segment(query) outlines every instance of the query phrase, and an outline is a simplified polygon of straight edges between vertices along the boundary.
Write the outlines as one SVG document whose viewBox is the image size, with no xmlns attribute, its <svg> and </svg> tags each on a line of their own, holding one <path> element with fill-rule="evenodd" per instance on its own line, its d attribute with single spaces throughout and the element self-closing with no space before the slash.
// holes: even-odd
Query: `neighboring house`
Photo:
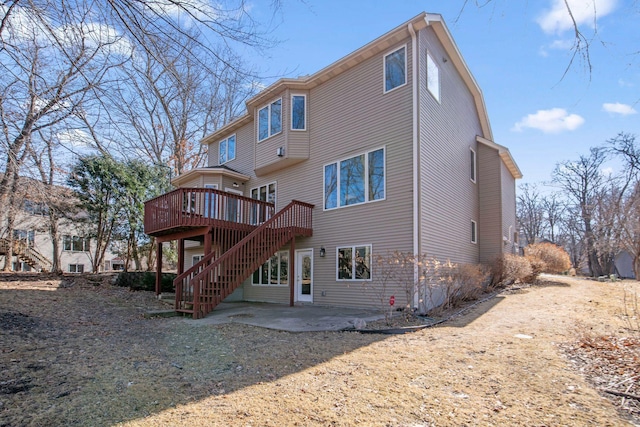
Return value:
<svg viewBox="0 0 640 427">
<path fill-rule="evenodd" d="M 50 271 L 53 265 L 53 245 L 49 231 L 49 212 L 46 203 L 42 202 L 42 184 L 37 181 L 26 178 L 19 178 L 24 182 L 20 185 L 26 189 L 21 196 L 22 201 L 21 208 L 16 214 L 13 231 L 14 239 L 11 267 L 12 271 Z M 63 217 L 58 224 L 60 256 L 60 265 L 63 272 L 68 273 L 80 273 L 92 271 L 91 257 L 95 250 L 95 242 L 88 238 L 84 230 L 85 226 L 80 221 Z M 0 230 L 0 267 L 4 265 L 9 241 L 6 228 Z M 105 255 L 105 266 L 100 266 L 99 271 L 111 270 L 111 260 L 116 256 L 108 251 Z M 59 192 L 59 198 L 69 197 L 68 190 L 63 187 L 57 187 L 53 190 Z M 77 214 L 75 218 L 79 218 L 82 214 Z"/>
<path fill-rule="evenodd" d="M 634 257 L 627 250 L 622 250 L 616 255 L 614 260 L 615 270 L 619 277 L 626 278 L 635 279 L 635 275 L 633 267 L 634 263 Z"/>
<path fill-rule="evenodd" d="M 522 176 L 508 149 L 494 142 L 481 90 L 468 69 L 440 15 L 423 13 L 311 76 L 280 79 L 247 102 L 247 113 L 201 141 L 208 146 L 208 166 L 189 171 L 172 180 L 177 189 L 145 203 L 145 230 L 160 242 L 178 239 L 179 257 L 176 297 L 176 310 L 202 317 L 226 296 L 251 301 L 306 303 L 337 306 L 378 306 L 381 300 L 372 296 L 383 283 L 371 273 L 373 257 L 398 251 L 421 254 L 458 263 L 485 263 L 505 252 L 516 253 L 515 180 Z M 394 282 L 383 291 L 395 296 L 397 306 L 418 305 L 418 301 L 407 301 L 401 285 Z"/>
</svg>

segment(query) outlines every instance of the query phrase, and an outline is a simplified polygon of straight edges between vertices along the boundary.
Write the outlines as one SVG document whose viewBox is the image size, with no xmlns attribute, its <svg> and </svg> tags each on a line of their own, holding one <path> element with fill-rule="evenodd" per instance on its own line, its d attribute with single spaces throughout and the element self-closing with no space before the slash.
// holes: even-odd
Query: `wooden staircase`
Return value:
<svg viewBox="0 0 640 427">
<path fill-rule="evenodd" d="M 52 267 L 52 263 L 43 255 L 31 247 L 25 242 L 20 240 L 16 240 L 13 242 L 12 251 L 14 256 L 28 264 L 32 268 L 38 271 L 50 271 Z M 8 253 L 9 243 L 8 239 L 4 238 L 0 238 L 0 255 L 5 255 Z"/>
<path fill-rule="evenodd" d="M 243 238 L 223 254 L 213 251 L 208 254 L 199 262 L 176 278 L 174 282 L 176 293 L 175 311 L 190 314 L 195 319 L 202 318 L 212 310 L 248 278 L 279 249 L 297 236 L 312 236 L 312 213 L 313 205 L 295 200 Z"/>
</svg>

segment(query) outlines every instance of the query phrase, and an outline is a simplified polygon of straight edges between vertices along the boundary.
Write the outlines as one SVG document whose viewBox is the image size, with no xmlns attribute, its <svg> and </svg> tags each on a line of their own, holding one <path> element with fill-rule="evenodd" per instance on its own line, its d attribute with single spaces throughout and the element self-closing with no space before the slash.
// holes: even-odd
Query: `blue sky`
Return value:
<svg viewBox="0 0 640 427">
<path fill-rule="evenodd" d="M 634 0 L 596 0 L 597 19 L 594 32 L 594 0 L 569 0 L 575 17 L 591 44 L 591 72 L 583 58 L 576 58 L 565 76 L 572 54 L 573 33 L 562 0 L 513 1 L 493 0 L 483 7 L 470 0 L 461 13 L 464 0 L 422 1 L 291 0 L 284 2 L 282 10 L 274 19 L 277 26 L 273 36 L 282 42 L 261 59 L 257 66 L 270 75 L 293 77 L 316 72 L 423 11 L 441 14 L 470 69 L 483 91 L 495 141 L 509 148 L 525 176 L 519 183 L 538 183 L 550 180 L 555 163 L 588 154 L 589 147 L 599 145 L 621 132 L 635 134 L 640 144 L 640 52 L 640 3 Z M 254 10 L 256 18 L 263 21 L 271 17 L 257 4 Z"/>
</svg>

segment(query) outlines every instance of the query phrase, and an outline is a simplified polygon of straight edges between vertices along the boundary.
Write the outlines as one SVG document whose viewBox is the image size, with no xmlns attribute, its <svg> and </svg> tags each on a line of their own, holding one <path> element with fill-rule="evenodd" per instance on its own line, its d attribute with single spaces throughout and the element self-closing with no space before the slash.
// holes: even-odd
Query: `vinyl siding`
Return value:
<svg viewBox="0 0 640 427">
<path fill-rule="evenodd" d="M 472 95 L 450 61 L 444 62 L 446 53 L 430 27 L 419 32 L 420 69 L 419 74 L 420 112 L 419 118 L 420 146 L 419 168 L 420 180 L 420 253 L 442 260 L 448 259 L 457 263 L 478 263 L 480 247 L 471 242 L 471 219 L 479 222 L 478 185 L 470 180 L 470 163 L 469 148 L 477 149 L 476 136 L 482 133 L 478 115 Z M 427 50 L 439 68 L 440 90 L 440 104 L 427 89 L 426 68 Z"/>
<path fill-rule="evenodd" d="M 502 215 L 502 228 L 503 234 L 507 239 L 507 244 L 503 246 L 503 251 L 507 253 L 517 253 L 517 246 L 514 241 L 513 234 L 516 229 L 516 199 L 515 180 L 503 162 L 500 162 L 501 177 Z M 511 233 L 509 233 L 509 229 L 511 226 Z"/>
<path fill-rule="evenodd" d="M 238 170 L 251 176 L 247 189 L 273 182 L 277 183 L 277 211 L 294 199 L 314 204 L 314 236 L 307 238 L 299 238 L 296 242 L 296 250 L 314 248 L 314 303 L 321 305 L 350 306 L 370 306 L 379 304 L 378 295 L 371 289 L 372 282 L 355 282 L 336 281 L 336 248 L 340 246 L 372 245 L 373 256 L 397 251 L 412 251 L 412 197 L 411 176 L 412 152 L 411 77 L 409 72 L 407 85 L 383 95 L 383 56 L 386 50 L 308 92 L 307 104 L 307 131 L 309 139 L 309 159 L 281 170 L 256 177 L 254 171 Z M 324 165 L 382 147 L 386 150 L 386 199 L 331 210 L 323 211 L 323 187 Z M 284 287 L 253 286 L 247 281 L 244 285 L 244 299 L 285 303 L 289 301 L 289 289 Z M 398 306 L 404 303 L 404 293 L 401 288 L 390 286 L 388 293 L 395 295 Z M 407 43 L 408 63 L 411 71 L 410 39 L 395 46 L 399 47 Z M 320 246 L 326 247 L 325 258 L 319 258 Z"/>
<path fill-rule="evenodd" d="M 478 182 L 480 193 L 480 211 L 478 228 L 480 255 L 480 262 L 487 264 L 502 253 L 502 238 L 503 234 L 502 225 L 503 220 L 502 207 L 502 170 L 503 166 L 496 150 L 482 144 L 478 144 L 477 158 L 478 160 Z"/>
</svg>

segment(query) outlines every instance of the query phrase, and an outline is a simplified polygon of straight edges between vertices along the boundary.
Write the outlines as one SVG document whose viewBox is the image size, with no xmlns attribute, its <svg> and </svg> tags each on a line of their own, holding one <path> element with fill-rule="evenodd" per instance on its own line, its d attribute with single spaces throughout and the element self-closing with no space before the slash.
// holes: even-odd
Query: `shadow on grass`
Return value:
<svg viewBox="0 0 640 427">
<path fill-rule="evenodd" d="M 3 425 L 79 425 L 108 426 L 123 422 L 133 421 L 209 397 L 225 396 L 244 388 L 276 380 L 320 365 L 334 358 L 387 339 L 389 335 L 361 334 L 353 332 L 319 332 L 291 333 L 235 323 L 218 325 L 193 325 L 181 318 L 143 319 L 143 313 L 159 303 L 150 292 L 133 292 L 113 286 L 89 284 L 55 288 L 55 282 L 45 284 L 46 289 L 11 286 L 10 280 L 0 278 L 0 367 L 0 396 Z M 498 305 L 505 297 L 494 296 L 457 309 L 458 313 L 446 326 L 465 327 Z"/>
<path fill-rule="evenodd" d="M 310 368 L 388 337 L 341 332 L 289 333 L 240 324 L 194 326 L 180 318 L 144 319 L 143 313 L 157 303 L 149 293 L 102 285 L 74 285 L 58 288 L 42 279 L 40 287 L 12 286 L 11 280 L 0 278 L 0 401 L 1 425 L 80 425 L 107 426 L 138 419 L 207 397 L 227 394 L 259 383 L 272 381 Z"/>
</svg>

